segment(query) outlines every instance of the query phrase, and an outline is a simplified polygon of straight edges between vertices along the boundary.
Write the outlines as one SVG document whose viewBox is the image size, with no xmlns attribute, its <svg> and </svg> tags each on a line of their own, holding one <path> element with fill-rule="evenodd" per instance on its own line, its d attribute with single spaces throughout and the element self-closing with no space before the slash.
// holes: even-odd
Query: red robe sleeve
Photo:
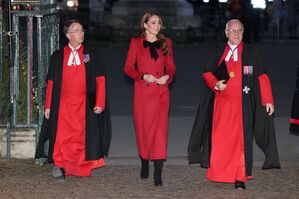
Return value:
<svg viewBox="0 0 299 199">
<path fill-rule="evenodd" d="M 143 76 L 143 73 L 142 73 L 135 68 L 137 54 L 136 50 L 136 44 L 135 44 L 137 40 L 132 39 L 130 44 L 126 60 L 124 68 L 125 75 L 126 73 L 127 75 L 135 80 L 141 80 Z"/>
<path fill-rule="evenodd" d="M 176 72 L 176 68 L 175 66 L 173 52 L 172 45 L 172 41 L 169 39 L 167 40 L 168 44 L 169 55 L 166 56 L 166 75 L 170 76 L 169 77 L 168 84 L 171 83 Z"/>
<path fill-rule="evenodd" d="M 52 96 L 53 82 L 52 80 L 48 80 L 46 94 L 45 105 L 45 109 L 50 109 L 51 105 Z"/>
<path fill-rule="evenodd" d="M 206 72 L 204 73 L 203 74 L 203 78 L 206 84 L 209 88 L 215 92 L 218 91 L 215 88 L 216 84 L 218 81 L 218 79 L 214 76 L 212 72 Z"/>
<path fill-rule="evenodd" d="M 106 89 L 105 76 L 98 76 L 100 77 L 96 77 L 96 98 L 95 105 L 96 107 L 100 107 L 104 110 L 105 109 L 106 95 Z"/>
<path fill-rule="evenodd" d="M 272 90 L 270 80 L 267 75 L 267 74 L 264 73 L 258 77 L 260 86 L 260 90 L 262 102 L 262 106 L 263 104 L 264 106 L 268 103 L 274 104 L 274 102 L 272 94 Z"/>
<path fill-rule="evenodd" d="M 213 75 L 213 72 L 211 72 L 211 69 L 207 69 L 206 72 L 203 73 L 203 77 L 204 81 L 209 88 L 216 93 L 220 92 L 216 89 L 216 85 L 219 80 Z M 228 45 L 226 45 L 223 53 L 221 58 L 218 62 L 217 66 L 219 66 L 225 58 L 227 54 L 230 49 Z M 215 57 L 214 53 L 211 53 L 210 56 L 210 61 L 209 66 L 213 66 L 215 64 L 214 62 L 215 60 L 214 55 Z"/>
</svg>

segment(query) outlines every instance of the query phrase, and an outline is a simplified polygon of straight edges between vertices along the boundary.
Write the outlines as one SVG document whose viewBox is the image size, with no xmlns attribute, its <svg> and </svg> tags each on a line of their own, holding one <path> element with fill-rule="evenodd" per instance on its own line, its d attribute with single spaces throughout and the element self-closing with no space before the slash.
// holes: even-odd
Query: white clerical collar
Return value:
<svg viewBox="0 0 299 199">
<path fill-rule="evenodd" d="M 239 45 L 233 45 L 228 42 L 228 45 L 230 49 L 225 59 L 225 61 L 229 61 L 230 58 L 233 58 L 235 62 L 238 61 L 238 51 L 237 46 Z"/>
<path fill-rule="evenodd" d="M 67 65 L 69 66 L 73 66 L 80 65 L 81 63 L 77 50 L 81 47 L 81 43 L 77 48 L 72 47 L 70 44 L 70 42 L 68 45 L 71 49 L 71 53 L 70 53 Z"/>
</svg>

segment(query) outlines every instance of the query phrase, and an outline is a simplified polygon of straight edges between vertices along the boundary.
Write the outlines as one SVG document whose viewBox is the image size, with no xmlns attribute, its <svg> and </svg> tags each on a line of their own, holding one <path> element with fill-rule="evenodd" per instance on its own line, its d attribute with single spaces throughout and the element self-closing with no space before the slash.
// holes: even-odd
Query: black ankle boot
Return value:
<svg viewBox="0 0 299 199">
<path fill-rule="evenodd" d="M 154 185 L 157 186 L 161 186 L 163 185 L 162 178 L 162 174 L 163 162 L 165 161 L 161 160 L 154 160 Z"/>
<path fill-rule="evenodd" d="M 140 157 L 141 159 L 141 168 L 140 175 L 141 179 L 145 179 L 149 177 L 149 160 L 146 160 Z"/>
<path fill-rule="evenodd" d="M 245 191 L 246 188 L 245 183 L 241 181 L 236 181 L 235 184 L 235 188 L 238 189 L 244 189 Z"/>
</svg>

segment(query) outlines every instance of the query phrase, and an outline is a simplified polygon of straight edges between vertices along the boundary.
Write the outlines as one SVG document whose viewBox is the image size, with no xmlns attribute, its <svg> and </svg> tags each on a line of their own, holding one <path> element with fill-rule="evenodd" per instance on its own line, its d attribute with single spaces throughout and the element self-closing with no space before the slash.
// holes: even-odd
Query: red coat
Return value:
<svg viewBox="0 0 299 199">
<path fill-rule="evenodd" d="M 134 118 L 139 155 L 143 158 L 152 160 L 157 159 L 166 159 L 167 149 L 168 118 L 169 108 L 169 92 L 168 85 L 172 80 L 176 70 L 174 62 L 172 47 L 172 43 L 170 39 L 167 39 L 169 54 L 168 56 L 164 56 L 161 48 L 157 50 L 159 56 L 156 61 L 151 58 L 149 48 L 144 48 L 143 43 L 144 37 L 140 37 L 138 38 L 132 38 L 126 60 L 124 71 L 126 74 L 135 80 L 134 87 Z M 158 85 L 155 83 L 149 83 L 142 79 L 143 74 L 150 74 L 158 78 L 168 74 L 171 77 L 165 85 Z"/>
</svg>

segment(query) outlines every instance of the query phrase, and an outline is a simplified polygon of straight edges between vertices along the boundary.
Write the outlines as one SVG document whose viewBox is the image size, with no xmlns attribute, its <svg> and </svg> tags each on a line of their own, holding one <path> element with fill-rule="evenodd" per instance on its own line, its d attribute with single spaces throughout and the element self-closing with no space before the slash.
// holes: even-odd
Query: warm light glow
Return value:
<svg viewBox="0 0 299 199">
<path fill-rule="evenodd" d="M 253 8 L 260 8 L 265 9 L 266 8 L 266 4 L 265 0 L 251 0 L 251 2 L 253 6 Z"/>
<path fill-rule="evenodd" d="M 204 3 L 209 3 L 209 0 L 203 0 Z"/>
<path fill-rule="evenodd" d="M 67 6 L 70 7 L 74 7 L 75 6 L 75 2 L 72 0 L 68 0 L 67 2 Z"/>
<path fill-rule="evenodd" d="M 268 2 L 273 2 L 275 0 L 268 0 Z M 282 1 L 287 1 L 285 0 L 284 0 Z"/>
</svg>

